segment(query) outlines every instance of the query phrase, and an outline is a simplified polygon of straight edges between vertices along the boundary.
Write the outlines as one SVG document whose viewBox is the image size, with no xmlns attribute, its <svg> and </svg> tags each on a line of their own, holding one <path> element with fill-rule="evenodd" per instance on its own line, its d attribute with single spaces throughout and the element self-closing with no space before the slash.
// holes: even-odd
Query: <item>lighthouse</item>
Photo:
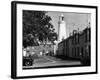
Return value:
<svg viewBox="0 0 100 80">
<path fill-rule="evenodd" d="M 67 38 L 66 28 L 66 24 L 64 20 L 64 15 L 62 13 L 59 17 L 58 26 L 58 42 L 60 42 L 65 39 Z"/>
<path fill-rule="evenodd" d="M 62 13 L 59 17 L 58 26 L 58 40 L 54 42 L 57 44 L 54 46 L 54 55 L 56 55 L 56 51 L 58 50 L 58 44 L 63 40 L 67 38 L 66 25 L 65 21 L 64 20 L 64 15 Z"/>
</svg>

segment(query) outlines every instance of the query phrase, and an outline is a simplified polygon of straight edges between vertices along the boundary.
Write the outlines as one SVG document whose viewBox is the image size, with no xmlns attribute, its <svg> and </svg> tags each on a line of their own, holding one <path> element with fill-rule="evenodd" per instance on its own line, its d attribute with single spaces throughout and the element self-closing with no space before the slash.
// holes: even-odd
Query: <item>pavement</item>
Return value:
<svg viewBox="0 0 100 80">
<path fill-rule="evenodd" d="M 57 66 L 66 65 L 64 66 L 71 65 L 81 65 L 81 62 L 80 61 L 66 60 L 62 60 L 62 59 L 50 56 L 39 56 L 39 58 L 34 60 L 34 62 L 33 66 L 25 66 L 22 68 L 30 68 L 43 67 L 53 66 Z"/>
</svg>

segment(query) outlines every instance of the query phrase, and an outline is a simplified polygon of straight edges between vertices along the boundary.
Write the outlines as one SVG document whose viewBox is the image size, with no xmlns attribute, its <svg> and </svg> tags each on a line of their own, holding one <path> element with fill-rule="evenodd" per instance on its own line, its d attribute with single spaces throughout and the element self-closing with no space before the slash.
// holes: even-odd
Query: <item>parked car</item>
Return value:
<svg viewBox="0 0 100 80">
<path fill-rule="evenodd" d="M 34 59 L 30 56 L 23 56 L 23 66 L 32 66 L 34 62 Z"/>
<path fill-rule="evenodd" d="M 82 58 L 81 61 L 83 65 L 91 65 L 90 57 L 84 57 L 86 58 Z"/>
</svg>

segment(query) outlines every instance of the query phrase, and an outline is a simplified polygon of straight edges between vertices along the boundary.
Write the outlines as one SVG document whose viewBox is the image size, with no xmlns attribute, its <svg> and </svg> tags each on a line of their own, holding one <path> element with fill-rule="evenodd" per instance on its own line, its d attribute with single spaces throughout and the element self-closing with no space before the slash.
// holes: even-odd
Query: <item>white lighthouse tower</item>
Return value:
<svg viewBox="0 0 100 80">
<path fill-rule="evenodd" d="M 65 23 L 63 14 L 62 13 L 59 17 L 58 26 L 58 40 L 54 42 L 57 44 L 54 46 L 54 55 L 56 55 L 56 50 L 58 50 L 58 45 L 62 40 L 67 38 L 66 25 L 66 23 Z"/>
<path fill-rule="evenodd" d="M 62 40 L 67 38 L 66 28 L 66 24 L 64 20 L 64 15 L 62 13 L 60 17 L 59 15 L 58 28 L 58 43 L 62 41 Z"/>
</svg>

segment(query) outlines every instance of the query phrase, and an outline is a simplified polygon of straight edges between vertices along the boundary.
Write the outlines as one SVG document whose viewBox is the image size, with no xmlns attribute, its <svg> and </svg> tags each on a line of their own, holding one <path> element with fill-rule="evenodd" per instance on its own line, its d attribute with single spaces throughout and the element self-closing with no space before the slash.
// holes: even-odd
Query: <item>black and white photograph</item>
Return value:
<svg viewBox="0 0 100 80">
<path fill-rule="evenodd" d="M 59 12 L 41 11 L 23 10 L 23 49 L 23 69 L 32 68 L 44 67 L 57 66 L 75 66 L 77 65 L 82 66 L 87 65 L 85 66 L 90 66 L 91 64 L 90 56 L 91 54 L 91 41 L 90 37 L 91 33 L 91 28 L 90 23 L 91 25 L 91 20 L 90 18 L 91 14 L 85 13 L 83 13 Z"/>
<path fill-rule="evenodd" d="M 49 3 L 45 3 L 27 2 L 13 1 L 12 4 L 12 59 L 12 63 L 11 68 L 12 66 L 11 75 L 12 73 L 12 78 L 16 79 L 17 78 L 29 78 L 40 77 L 59 76 L 71 75 L 88 74 L 96 74 L 97 72 L 97 6 L 80 5 L 58 4 Z"/>
</svg>

